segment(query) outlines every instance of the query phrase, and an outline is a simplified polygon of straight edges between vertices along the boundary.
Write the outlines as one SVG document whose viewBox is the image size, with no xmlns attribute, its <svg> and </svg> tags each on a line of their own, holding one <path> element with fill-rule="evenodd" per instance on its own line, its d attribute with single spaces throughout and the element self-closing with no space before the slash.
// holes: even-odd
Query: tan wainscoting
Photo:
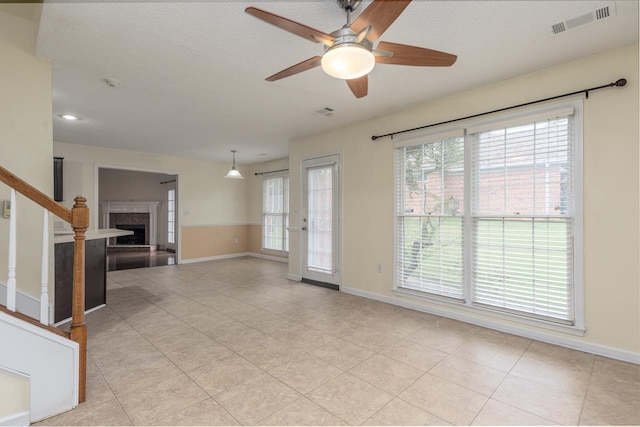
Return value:
<svg viewBox="0 0 640 427">
<path fill-rule="evenodd" d="M 262 245 L 262 226 L 259 224 L 248 224 L 249 230 L 249 251 L 255 253 L 262 253 L 261 247 Z"/>
<path fill-rule="evenodd" d="M 186 227 L 181 227 L 182 235 L 182 243 L 181 247 L 183 260 L 213 257 L 215 256 L 228 255 L 248 252 L 249 248 L 249 234 L 248 225 L 244 224 L 242 225 L 198 226 Z M 239 243 L 234 243 L 236 238 Z"/>
<path fill-rule="evenodd" d="M 250 253 L 265 255 L 278 258 L 287 259 L 287 255 L 282 255 L 261 249 L 262 240 L 262 226 L 259 224 L 244 224 L 242 225 L 189 226 L 181 228 L 182 232 L 182 260 L 187 261 L 193 259 L 198 259 L 237 254 Z M 239 243 L 234 243 L 237 237 Z"/>
</svg>

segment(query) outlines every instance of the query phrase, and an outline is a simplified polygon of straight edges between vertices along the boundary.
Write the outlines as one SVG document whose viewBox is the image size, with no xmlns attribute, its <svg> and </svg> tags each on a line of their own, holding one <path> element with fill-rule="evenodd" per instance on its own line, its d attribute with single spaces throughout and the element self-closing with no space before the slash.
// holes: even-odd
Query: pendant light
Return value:
<svg viewBox="0 0 640 427">
<path fill-rule="evenodd" d="M 235 159 L 235 154 L 238 150 L 231 150 L 233 157 L 233 161 L 232 166 L 228 173 L 226 174 L 224 178 L 231 179 L 242 179 L 244 178 L 241 174 L 236 168 Z"/>
</svg>

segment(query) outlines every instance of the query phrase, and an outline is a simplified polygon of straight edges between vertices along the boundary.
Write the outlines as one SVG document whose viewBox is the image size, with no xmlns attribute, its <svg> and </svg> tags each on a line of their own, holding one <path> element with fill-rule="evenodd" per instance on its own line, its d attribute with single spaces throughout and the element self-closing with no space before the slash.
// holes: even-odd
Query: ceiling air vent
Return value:
<svg viewBox="0 0 640 427">
<path fill-rule="evenodd" d="M 325 107 L 321 109 L 314 111 L 314 115 L 319 115 L 327 117 L 332 117 L 335 110 L 329 107 Z"/>
<path fill-rule="evenodd" d="M 604 19 L 615 16 L 615 8 L 611 6 L 606 6 L 587 13 L 562 21 L 552 25 L 552 34 L 558 34 L 573 29 L 580 26 Z"/>
<path fill-rule="evenodd" d="M 598 20 L 606 18 L 610 16 L 610 10 L 608 6 L 606 7 L 604 7 L 595 11 L 596 16 L 596 20 Z"/>
<path fill-rule="evenodd" d="M 566 31 L 566 28 L 564 22 L 562 22 L 552 25 L 552 30 L 553 34 L 557 34 Z"/>
</svg>

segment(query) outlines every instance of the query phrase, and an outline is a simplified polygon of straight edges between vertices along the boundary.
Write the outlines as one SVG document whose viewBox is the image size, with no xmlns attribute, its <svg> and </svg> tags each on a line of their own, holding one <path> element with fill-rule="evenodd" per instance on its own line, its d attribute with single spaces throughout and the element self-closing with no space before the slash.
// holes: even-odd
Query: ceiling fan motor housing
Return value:
<svg viewBox="0 0 640 427">
<path fill-rule="evenodd" d="M 358 34 L 357 34 L 347 27 L 344 27 L 331 33 L 331 36 L 334 37 L 333 44 L 332 46 L 325 46 L 325 52 L 332 49 L 342 46 L 346 45 L 357 46 L 366 50 L 371 51 L 373 46 L 371 42 L 365 38 L 360 41 L 357 41 Z"/>
<path fill-rule="evenodd" d="M 357 9 L 361 2 L 361 0 L 337 0 L 343 10 L 351 12 Z"/>
</svg>

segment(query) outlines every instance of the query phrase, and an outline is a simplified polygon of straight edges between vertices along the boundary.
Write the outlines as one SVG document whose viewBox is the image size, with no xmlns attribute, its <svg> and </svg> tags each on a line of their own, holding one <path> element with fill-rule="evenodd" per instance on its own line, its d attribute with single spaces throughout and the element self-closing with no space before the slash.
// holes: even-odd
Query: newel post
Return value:
<svg viewBox="0 0 640 427">
<path fill-rule="evenodd" d="M 89 225 L 89 210 L 85 203 L 87 198 L 79 196 L 74 199 L 75 203 L 72 209 L 72 227 L 75 233 L 75 237 L 73 277 L 72 306 L 72 320 L 70 330 L 70 338 L 79 344 L 79 379 L 78 390 L 79 402 L 84 402 L 86 397 L 86 363 L 87 341 L 87 332 L 84 314 L 85 310 L 85 233 Z"/>
</svg>

